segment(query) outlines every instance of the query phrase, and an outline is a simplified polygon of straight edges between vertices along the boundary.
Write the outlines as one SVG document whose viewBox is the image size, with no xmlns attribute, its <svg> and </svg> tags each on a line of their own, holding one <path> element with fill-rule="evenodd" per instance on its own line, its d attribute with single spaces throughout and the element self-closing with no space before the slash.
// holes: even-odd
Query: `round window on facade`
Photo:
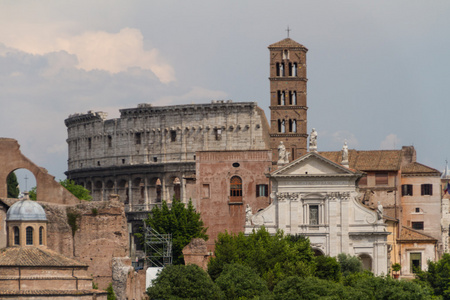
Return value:
<svg viewBox="0 0 450 300">
<path fill-rule="evenodd" d="M 232 166 L 236 168 L 240 166 L 241 165 L 237 162 L 233 163 Z"/>
</svg>

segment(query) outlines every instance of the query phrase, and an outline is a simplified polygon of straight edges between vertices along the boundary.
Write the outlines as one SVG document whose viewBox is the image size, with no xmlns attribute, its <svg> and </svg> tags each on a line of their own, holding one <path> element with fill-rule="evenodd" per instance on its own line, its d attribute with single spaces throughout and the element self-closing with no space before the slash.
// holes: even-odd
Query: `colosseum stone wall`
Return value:
<svg viewBox="0 0 450 300">
<path fill-rule="evenodd" d="M 108 119 L 105 112 L 92 112 L 70 115 L 65 121 L 68 131 L 68 142 L 69 153 L 67 177 L 91 190 L 94 200 L 106 200 L 111 193 L 118 194 L 125 204 L 128 211 L 146 211 L 163 200 L 170 200 L 175 196 L 184 202 L 196 199 L 195 176 L 197 151 L 238 150 L 260 150 L 269 149 L 269 126 L 263 110 L 257 106 L 257 102 L 244 102 L 234 103 L 230 100 L 220 100 L 205 104 L 180 105 L 168 106 L 153 106 L 149 104 L 140 104 L 135 108 L 120 109 L 120 118 Z"/>
</svg>

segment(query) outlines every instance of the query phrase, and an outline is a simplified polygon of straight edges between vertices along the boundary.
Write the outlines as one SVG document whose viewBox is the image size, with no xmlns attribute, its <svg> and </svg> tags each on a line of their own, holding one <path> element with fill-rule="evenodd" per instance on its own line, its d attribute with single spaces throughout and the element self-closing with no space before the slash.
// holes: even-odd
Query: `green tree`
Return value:
<svg viewBox="0 0 450 300">
<path fill-rule="evenodd" d="M 416 274 L 416 280 L 429 286 L 433 289 L 435 295 L 443 296 L 443 299 L 450 299 L 450 254 L 445 253 L 440 260 L 436 262 L 428 261 L 428 271 L 418 271 Z"/>
<path fill-rule="evenodd" d="M 12 172 L 8 175 L 7 180 L 7 198 L 18 198 L 20 192 L 18 183 L 17 178 L 14 172 Z"/>
<path fill-rule="evenodd" d="M 316 265 L 316 269 L 315 276 L 321 279 L 330 280 L 337 282 L 339 282 L 341 277 L 341 268 L 335 257 L 323 256 L 316 256 L 315 259 Z"/>
<path fill-rule="evenodd" d="M 152 286 L 147 289 L 147 293 L 150 299 L 225 299 L 220 289 L 211 279 L 206 272 L 196 265 L 168 265 L 162 269 L 157 278 L 152 281 Z"/>
<path fill-rule="evenodd" d="M 90 195 L 90 191 L 82 186 L 77 184 L 72 180 L 68 179 L 64 180 L 60 180 L 60 182 L 59 183 L 76 197 L 81 200 L 85 200 L 89 201 L 92 200 L 92 196 Z"/>
<path fill-rule="evenodd" d="M 291 276 L 278 283 L 275 287 L 273 292 L 275 300 L 293 299 L 305 299 L 309 300 L 322 299 L 338 300 L 343 299 L 370 299 L 360 292 L 350 287 L 346 287 L 339 283 L 314 277 L 301 278 L 296 276 Z"/>
<path fill-rule="evenodd" d="M 351 287 L 366 295 L 360 299 L 391 299 L 408 300 L 431 299 L 440 299 L 434 297 L 432 290 L 417 283 L 412 281 L 400 280 L 396 280 L 389 277 L 376 277 L 372 274 L 368 272 L 361 273 L 354 273 L 347 276 L 344 281 L 346 285 Z"/>
<path fill-rule="evenodd" d="M 29 192 L 29 199 L 32 200 L 37 200 L 36 187 L 37 186 L 33 187 L 32 187 Z"/>
<path fill-rule="evenodd" d="M 191 242 L 192 238 L 202 238 L 206 240 L 209 238 L 206 233 L 207 227 L 206 229 L 200 215 L 195 210 L 190 200 L 187 207 L 179 200 L 174 198 L 170 209 L 165 201 L 163 201 L 161 208 L 155 206 L 145 221 L 147 226 L 149 226 L 161 234 L 172 234 L 173 264 L 184 264 L 184 258 L 182 253 L 182 249 Z M 142 234 L 135 234 L 142 240 L 143 240 Z"/>
<path fill-rule="evenodd" d="M 265 281 L 260 278 L 250 267 L 238 264 L 230 264 L 225 266 L 223 271 L 215 282 L 225 294 L 226 299 L 251 299 L 258 296 L 267 295 L 269 292 Z"/>
<path fill-rule="evenodd" d="M 360 258 L 356 256 L 352 256 L 349 254 L 344 253 L 340 253 L 337 257 L 337 259 L 340 265 L 341 271 L 343 276 L 347 276 L 350 274 L 363 272 L 363 267 L 362 262 Z"/>
<path fill-rule="evenodd" d="M 208 267 L 208 272 L 214 280 L 218 278 L 227 264 L 238 263 L 249 267 L 255 270 L 260 277 L 266 281 L 269 289 L 271 290 L 277 282 L 289 276 L 294 275 L 302 277 L 313 276 L 315 268 L 314 256 L 308 239 L 301 237 L 284 236 L 281 230 L 272 236 L 264 227 L 246 236 L 242 233 L 236 234 L 220 233 L 216 242 L 215 251 L 215 257 L 211 258 Z"/>
</svg>

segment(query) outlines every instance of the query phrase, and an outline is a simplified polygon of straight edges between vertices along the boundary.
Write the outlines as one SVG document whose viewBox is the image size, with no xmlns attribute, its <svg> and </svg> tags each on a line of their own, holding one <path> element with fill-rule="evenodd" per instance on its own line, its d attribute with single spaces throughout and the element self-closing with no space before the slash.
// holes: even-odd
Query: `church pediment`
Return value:
<svg viewBox="0 0 450 300">
<path fill-rule="evenodd" d="M 303 176 L 308 175 L 325 176 L 348 175 L 354 175 L 359 173 L 355 172 L 341 165 L 335 163 L 325 158 L 314 152 L 310 152 L 287 165 L 279 169 L 272 173 L 272 177 L 285 176 Z"/>
</svg>

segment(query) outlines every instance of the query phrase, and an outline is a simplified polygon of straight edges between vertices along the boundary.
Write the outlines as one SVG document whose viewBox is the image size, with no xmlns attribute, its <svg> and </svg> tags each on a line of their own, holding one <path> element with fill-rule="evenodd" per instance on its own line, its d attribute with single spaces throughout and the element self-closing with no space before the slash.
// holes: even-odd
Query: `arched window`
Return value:
<svg viewBox="0 0 450 300">
<path fill-rule="evenodd" d="M 237 176 L 233 176 L 230 181 L 230 202 L 242 202 L 242 182 L 241 178 Z"/>
<path fill-rule="evenodd" d="M 29 227 L 26 228 L 26 245 L 33 245 L 33 228 L 29 226 Z"/>
<path fill-rule="evenodd" d="M 278 120 L 278 132 L 283 133 L 287 132 L 286 131 L 285 124 L 285 120 Z"/>
<path fill-rule="evenodd" d="M 43 240 L 44 228 L 41 226 L 39 229 L 39 245 L 43 245 Z"/>
<path fill-rule="evenodd" d="M 20 245 L 20 232 L 18 227 L 16 225 L 14 228 L 14 245 Z"/>
</svg>

